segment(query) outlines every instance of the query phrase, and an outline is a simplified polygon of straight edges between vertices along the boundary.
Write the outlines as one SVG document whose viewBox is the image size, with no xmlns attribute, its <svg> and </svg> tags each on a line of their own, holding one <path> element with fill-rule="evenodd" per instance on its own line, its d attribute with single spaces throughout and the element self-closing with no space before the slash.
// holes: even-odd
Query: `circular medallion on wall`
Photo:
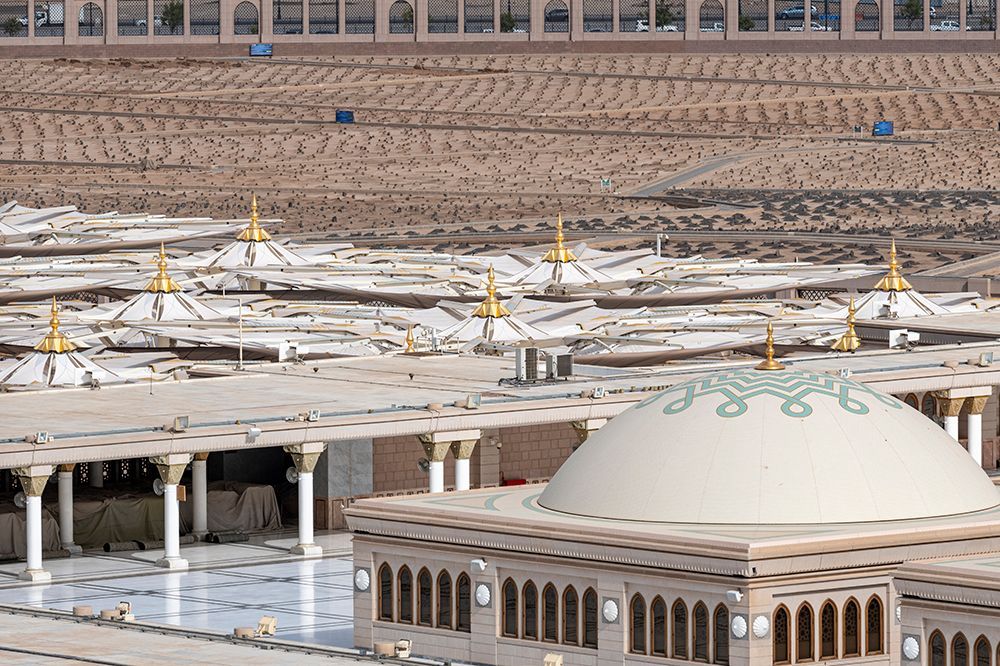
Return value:
<svg viewBox="0 0 1000 666">
<path fill-rule="evenodd" d="M 733 618 L 731 625 L 731 630 L 734 637 L 738 639 L 743 639 L 747 634 L 748 629 L 747 620 L 742 616 L 738 615 Z"/>
<path fill-rule="evenodd" d="M 754 636 L 758 638 L 763 638 L 767 636 L 770 628 L 770 623 L 768 617 L 764 615 L 758 615 L 754 620 L 752 626 Z"/>
<path fill-rule="evenodd" d="M 614 600 L 608 599 L 603 605 L 602 611 L 604 619 L 607 623 L 613 623 L 618 619 L 619 613 L 619 609 L 617 604 Z"/>
<path fill-rule="evenodd" d="M 363 569 L 358 569 L 355 574 L 354 579 L 354 583 L 357 590 L 363 592 L 368 590 L 370 586 L 370 576 L 367 570 Z"/>
<path fill-rule="evenodd" d="M 485 607 L 489 605 L 491 598 L 491 592 L 489 586 L 480 583 L 476 588 L 475 595 L 477 605 L 481 607 Z"/>
<path fill-rule="evenodd" d="M 920 644 L 913 636 L 909 636 L 904 639 L 902 646 L 902 650 L 905 657 L 909 660 L 916 660 L 920 654 Z"/>
</svg>

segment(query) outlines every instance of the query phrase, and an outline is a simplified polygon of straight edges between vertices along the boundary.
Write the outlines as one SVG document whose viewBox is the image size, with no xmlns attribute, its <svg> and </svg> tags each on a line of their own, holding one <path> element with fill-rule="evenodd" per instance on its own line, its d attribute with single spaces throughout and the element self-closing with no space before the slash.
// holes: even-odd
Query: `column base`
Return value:
<svg viewBox="0 0 1000 666">
<path fill-rule="evenodd" d="M 194 537 L 196 541 L 205 541 L 208 534 L 208 531 L 202 531 L 198 532 L 191 532 L 190 534 Z"/>
<path fill-rule="evenodd" d="M 290 549 L 290 553 L 294 555 L 299 555 L 308 558 L 322 557 L 323 553 L 323 548 L 315 544 L 297 544 Z"/>
<path fill-rule="evenodd" d="M 188 569 L 188 560 L 179 557 L 169 558 L 164 557 L 159 559 L 155 562 L 155 566 L 173 570 L 184 570 Z"/>
<path fill-rule="evenodd" d="M 61 549 L 68 551 L 71 556 L 76 556 L 82 554 L 82 547 L 76 544 L 63 544 Z"/>
<path fill-rule="evenodd" d="M 35 583 L 44 583 L 51 582 L 52 578 L 51 573 L 43 569 L 26 569 L 18 574 L 18 579 Z"/>
</svg>

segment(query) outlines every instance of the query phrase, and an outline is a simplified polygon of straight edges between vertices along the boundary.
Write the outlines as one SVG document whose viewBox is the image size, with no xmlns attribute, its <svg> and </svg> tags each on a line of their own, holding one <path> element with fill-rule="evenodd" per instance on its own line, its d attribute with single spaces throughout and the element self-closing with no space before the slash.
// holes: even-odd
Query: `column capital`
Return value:
<svg viewBox="0 0 1000 666">
<path fill-rule="evenodd" d="M 209 454 L 208 452 L 204 452 L 200 453 L 195 453 L 192 460 L 203 462 L 208 460 Z"/>
<path fill-rule="evenodd" d="M 473 439 L 469 440 L 463 440 L 453 441 L 450 446 L 451 451 L 456 460 L 466 460 L 470 458 L 479 440 L 477 439 Z"/>
<path fill-rule="evenodd" d="M 479 440 L 483 434 L 480 429 L 470 429 L 468 430 L 427 433 L 429 434 L 419 435 L 421 442 L 440 443 L 448 443 L 469 440 Z"/>
<path fill-rule="evenodd" d="M 300 473 L 311 473 L 314 471 L 320 456 L 326 448 L 326 443 L 322 442 L 309 442 L 305 443 L 283 446 L 283 450 L 291 455 L 296 470 Z"/>
<path fill-rule="evenodd" d="M 442 462 L 446 459 L 447 454 L 451 447 L 451 442 L 436 442 L 430 441 L 424 436 L 418 436 L 423 447 L 426 457 L 433 462 Z"/>
<path fill-rule="evenodd" d="M 974 396 L 966 399 L 965 408 L 968 414 L 975 415 L 982 415 L 990 396 Z"/>
<path fill-rule="evenodd" d="M 600 418 L 598 419 L 588 419 L 570 422 L 578 437 L 580 444 L 583 444 L 589 438 L 590 434 L 598 430 L 607 423 L 607 419 Z"/>
<path fill-rule="evenodd" d="M 939 413 L 943 416 L 950 417 L 957 417 L 961 412 L 965 399 L 964 397 L 947 397 L 936 392 L 932 394 L 937 405 Z"/>
<path fill-rule="evenodd" d="M 53 469 L 53 465 L 35 465 L 31 466 L 13 469 L 12 471 L 18 478 L 26 495 L 34 497 L 41 496 L 47 482 L 52 473 Z"/>
<path fill-rule="evenodd" d="M 58 471 L 61 473 L 65 472 L 72 473 L 75 468 L 76 463 L 70 463 L 66 464 L 58 464 Z"/>
<path fill-rule="evenodd" d="M 177 485 L 180 481 L 183 475 L 185 469 L 191 460 L 191 454 L 168 454 L 163 456 L 153 457 L 149 460 L 156 466 L 161 479 L 164 484 L 171 485 Z"/>
</svg>

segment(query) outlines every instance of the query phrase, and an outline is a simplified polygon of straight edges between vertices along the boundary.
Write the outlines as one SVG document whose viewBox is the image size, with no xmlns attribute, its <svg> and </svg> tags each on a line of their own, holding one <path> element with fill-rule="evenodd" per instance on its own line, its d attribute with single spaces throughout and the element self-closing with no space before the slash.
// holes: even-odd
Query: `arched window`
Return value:
<svg viewBox="0 0 1000 666">
<path fill-rule="evenodd" d="M 563 595 L 563 641 L 565 644 L 578 645 L 579 641 L 578 628 L 579 624 L 578 601 L 578 596 L 573 586 L 568 586 Z"/>
<path fill-rule="evenodd" d="M 879 31 L 880 21 L 880 12 L 878 0 L 859 0 L 855 5 L 855 28 L 856 32 L 875 32 Z"/>
<path fill-rule="evenodd" d="M 414 20 L 413 7 L 405 0 L 397 0 L 390 6 L 389 13 L 389 32 L 392 34 L 413 34 L 414 30 Z"/>
<path fill-rule="evenodd" d="M 509 578 L 504 582 L 502 589 L 502 597 L 503 601 L 502 612 L 502 635 L 506 637 L 517 637 L 518 633 L 518 597 L 517 587 L 513 580 Z"/>
<path fill-rule="evenodd" d="M 456 585 L 456 604 L 457 608 L 456 617 L 457 621 L 456 628 L 458 631 L 467 632 L 471 632 L 471 581 L 467 574 L 463 573 L 457 578 Z"/>
<path fill-rule="evenodd" d="M 934 631 L 929 640 L 929 666 L 946 666 L 946 643 L 944 638 L 940 631 Z"/>
<path fill-rule="evenodd" d="M 925 394 L 921 404 L 921 410 L 924 415 L 932 419 L 936 419 L 938 415 L 937 410 L 937 404 L 932 393 L 930 392 Z"/>
<path fill-rule="evenodd" d="M 597 649 L 598 645 L 598 599 L 596 591 L 592 588 L 588 588 L 585 592 L 583 598 L 584 611 L 583 624 L 583 646 L 587 648 Z"/>
<path fill-rule="evenodd" d="M 708 649 L 709 639 L 708 616 L 708 611 L 706 606 L 702 602 L 698 602 L 693 609 L 693 659 L 696 661 L 708 662 L 709 656 Z"/>
<path fill-rule="evenodd" d="M 79 13 L 78 30 L 79 36 L 103 36 L 104 32 L 103 23 L 103 11 L 97 4 L 90 2 L 82 6 Z"/>
<path fill-rule="evenodd" d="M 914 409 L 919 411 L 920 408 L 918 399 L 916 395 L 912 393 L 908 393 L 904 398 L 903 402 Z"/>
<path fill-rule="evenodd" d="M 772 640 L 773 664 L 785 664 L 790 662 L 789 629 L 789 622 L 790 620 L 788 611 L 785 607 L 781 606 L 774 613 L 773 619 Z"/>
<path fill-rule="evenodd" d="M 729 664 L 729 611 L 724 605 L 720 604 L 716 608 L 714 615 L 714 664 Z"/>
<path fill-rule="evenodd" d="M 433 612 L 433 587 L 431 574 L 425 567 L 419 571 L 417 581 L 418 585 L 417 606 L 418 606 L 417 619 L 418 624 L 425 626 L 432 626 Z"/>
<path fill-rule="evenodd" d="M 883 637 L 882 604 L 880 600 L 877 596 L 873 596 L 868 603 L 866 611 L 866 654 L 881 654 L 883 651 Z"/>
<path fill-rule="evenodd" d="M 237 35 L 255 35 L 259 33 L 259 24 L 258 11 L 255 4 L 248 1 L 238 3 L 234 10 L 234 33 Z"/>
<path fill-rule="evenodd" d="M 688 631 L 687 610 L 686 606 L 682 600 L 677 599 L 672 607 L 672 626 L 671 628 L 673 641 L 672 646 L 672 655 L 674 658 L 685 659 L 688 657 Z"/>
<path fill-rule="evenodd" d="M 538 595 L 536 585 L 529 580 L 524 586 L 522 590 L 523 617 L 522 638 L 533 640 L 538 640 Z"/>
<path fill-rule="evenodd" d="M 561 0 L 551 0 L 546 5 L 544 11 L 544 32 L 560 33 L 565 32 L 569 32 L 569 10 L 566 3 Z"/>
<path fill-rule="evenodd" d="M 723 4 L 718 0 L 705 0 L 701 5 L 699 18 L 700 24 L 699 28 L 707 32 L 720 32 L 719 27 L 724 29 L 725 19 L 725 14 Z"/>
<path fill-rule="evenodd" d="M 952 639 L 952 653 L 951 666 L 969 666 L 969 648 L 967 640 L 963 633 L 959 633 Z"/>
<path fill-rule="evenodd" d="M 976 641 L 974 653 L 975 655 L 975 666 L 992 666 L 992 649 L 989 640 L 984 636 L 980 636 Z"/>
<path fill-rule="evenodd" d="M 553 585 L 549 582 L 543 590 L 543 640 L 550 642 L 558 642 L 558 593 Z"/>
<path fill-rule="evenodd" d="M 378 604 L 379 610 L 379 620 L 390 622 L 393 621 L 393 574 L 390 566 L 386 562 L 379 568 L 379 594 Z"/>
<path fill-rule="evenodd" d="M 858 602 L 853 598 L 848 600 L 844 607 L 844 633 L 843 656 L 846 658 L 860 656 L 860 641 L 859 636 L 860 614 L 860 608 Z"/>
<path fill-rule="evenodd" d="M 821 630 L 820 639 L 820 659 L 836 659 L 837 655 L 837 614 L 835 606 L 832 601 L 826 601 L 822 607 L 820 613 L 820 626 Z"/>
<path fill-rule="evenodd" d="M 666 622 L 667 610 L 665 602 L 661 597 L 657 596 L 652 602 L 650 611 L 651 619 L 651 640 L 652 654 L 660 656 L 668 657 L 667 642 L 666 638 L 667 634 Z"/>
<path fill-rule="evenodd" d="M 630 622 L 631 644 L 630 649 L 632 653 L 646 654 L 646 607 L 644 599 L 640 594 L 636 594 L 631 598 L 630 609 Z"/>
<path fill-rule="evenodd" d="M 398 578 L 398 596 L 399 600 L 398 617 L 397 621 L 401 623 L 413 624 L 413 592 L 412 587 L 413 581 L 410 569 L 405 565 L 399 569 Z"/>
<path fill-rule="evenodd" d="M 437 627 L 450 629 L 453 627 L 452 622 L 452 583 L 450 575 L 447 571 L 442 570 L 438 577 L 437 584 L 438 596 L 437 619 Z"/>
<path fill-rule="evenodd" d="M 796 630 L 796 658 L 797 662 L 810 661 L 814 659 L 814 639 L 813 634 L 814 630 L 813 615 L 812 608 L 807 604 L 803 604 L 799 609 L 797 615 Z"/>
</svg>

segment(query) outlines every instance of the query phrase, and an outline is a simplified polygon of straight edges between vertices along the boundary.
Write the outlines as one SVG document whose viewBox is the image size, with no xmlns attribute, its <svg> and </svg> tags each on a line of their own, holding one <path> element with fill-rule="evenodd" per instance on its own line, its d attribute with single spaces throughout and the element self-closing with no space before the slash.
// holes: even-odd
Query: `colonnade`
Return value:
<svg viewBox="0 0 1000 666">
<path fill-rule="evenodd" d="M 967 443 L 968 453 L 982 467 L 983 459 L 982 445 L 983 441 L 982 414 L 992 393 L 992 387 L 987 386 L 939 391 L 933 393 L 938 412 L 942 417 L 945 431 L 958 442 L 959 438 L 959 418 L 963 413 L 966 417 Z"/>
</svg>

